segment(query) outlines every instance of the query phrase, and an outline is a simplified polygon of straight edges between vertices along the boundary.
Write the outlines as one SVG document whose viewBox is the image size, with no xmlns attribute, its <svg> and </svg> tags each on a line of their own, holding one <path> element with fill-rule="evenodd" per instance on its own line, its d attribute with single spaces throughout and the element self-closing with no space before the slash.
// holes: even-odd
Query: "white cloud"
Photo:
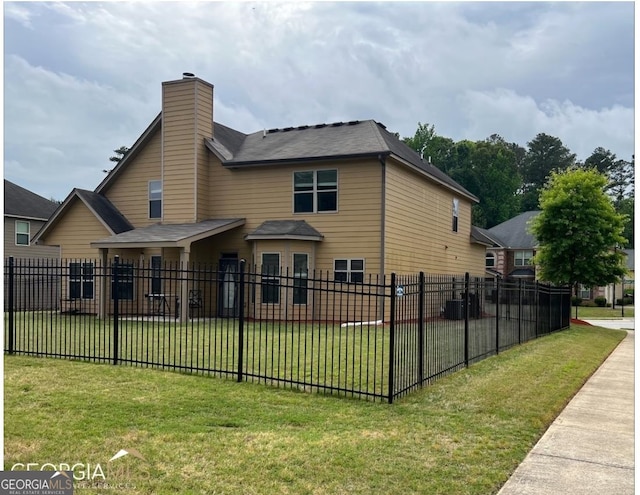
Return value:
<svg viewBox="0 0 640 495">
<path fill-rule="evenodd" d="M 524 146 L 539 133 L 544 133 L 559 137 L 568 148 L 577 155 L 578 159 L 585 160 L 598 145 L 610 149 L 621 158 L 630 159 L 633 153 L 634 133 L 634 114 L 633 109 L 615 105 L 608 108 L 596 109 L 589 109 L 576 105 L 569 101 L 546 100 L 538 103 L 531 96 L 521 96 L 511 90 L 503 88 L 485 92 L 468 91 L 458 99 L 459 107 L 463 108 L 467 124 L 461 133 L 471 139 L 483 139 L 494 133 L 499 134 L 508 141 L 517 143 Z"/>
<path fill-rule="evenodd" d="M 633 149 L 633 5 L 619 3 L 331 2 L 132 2 L 5 3 L 5 174 L 18 181 L 28 169 L 40 180 L 36 192 L 62 198 L 74 187 L 95 188 L 114 148 L 132 144 L 160 110 L 161 82 L 181 77 L 185 70 L 215 84 L 215 120 L 247 133 L 274 127 L 374 118 L 402 136 L 413 136 L 418 122 L 434 124 L 438 133 L 455 139 L 483 139 L 496 132 L 524 146 L 538 131 L 555 135 L 582 157 L 585 147 L 601 145 L 624 157 Z M 64 172 L 51 177 L 52 162 Z M 47 154 L 44 149 L 58 150 L 63 156 Z M 34 186 L 35 178 L 20 185 Z"/>
</svg>

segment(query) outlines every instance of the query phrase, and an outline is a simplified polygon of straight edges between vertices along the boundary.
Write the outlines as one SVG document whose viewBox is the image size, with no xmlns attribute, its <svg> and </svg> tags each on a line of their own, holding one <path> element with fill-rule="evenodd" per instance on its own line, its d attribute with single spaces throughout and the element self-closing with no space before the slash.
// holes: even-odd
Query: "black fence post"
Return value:
<svg viewBox="0 0 640 495">
<path fill-rule="evenodd" d="M 9 354 L 13 354 L 14 350 L 15 316 L 14 318 L 15 306 L 15 301 L 14 296 L 15 286 L 14 257 L 10 256 L 8 262 L 8 327 L 8 350 Z"/>
<path fill-rule="evenodd" d="M 394 372 L 395 364 L 395 339 L 396 299 L 397 296 L 396 291 L 396 274 L 392 272 L 391 277 L 390 297 L 391 295 L 390 308 L 390 322 L 389 329 L 390 333 L 389 356 L 389 377 L 388 400 L 389 404 L 393 403 L 395 384 L 395 376 Z"/>
<path fill-rule="evenodd" d="M 425 344 L 425 276 L 424 272 L 419 272 L 419 302 L 418 313 L 419 323 L 418 327 L 419 335 L 419 354 L 418 358 L 419 366 L 419 383 L 422 384 L 424 380 L 424 366 Z"/>
<path fill-rule="evenodd" d="M 523 298 L 522 296 L 523 290 L 523 286 L 522 279 L 518 279 L 518 345 L 522 344 L 522 312 L 523 306 L 522 302 Z"/>
<path fill-rule="evenodd" d="M 469 306 L 470 302 L 469 291 L 469 273 L 467 272 L 465 273 L 464 284 L 463 300 L 464 310 L 464 336 L 465 346 L 464 353 L 465 367 L 469 367 L 469 318 L 470 310 Z"/>
<path fill-rule="evenodd" d="M 500 276 L 496 276 L 496 288 L 495 297 L 496 305 L 495 309 L 496 319 L 496 325 L 495 329 L 496 335 L 496 355 L 499 354 L 500 350 L 499 338 L 500 334 L 500 290 L 501 286 L 500 281 L 501 280 Z"/>
<path fill-rule="evenodd" d="M 244 309 L 245 287 L 245 260 L 241 259 L 239 263 L 239 287 L 238 310 L 239 314 L 238 319 L 238 328 L 239 332 L 238 347 L 239 345 L 238 354 L 238 372 L 237 381 L 239 382 L 243 381 L 244 348 Z"/>
<path fill-rule="evenodd" d="M 540 296 L 539 281 L 535 280 L 535 304 L 536 304 L 535 308 L 536 312 L 535 333 L 536 340 L 539 336 L 540 316 Z"/>
<path fill-rule="evenodd" d="M 115 255 L 112 267 L 112 287 L 113 309 L 113 364 L 117 366 L 119 355 L 119 272 L 119 256 Z"/>
</svg>

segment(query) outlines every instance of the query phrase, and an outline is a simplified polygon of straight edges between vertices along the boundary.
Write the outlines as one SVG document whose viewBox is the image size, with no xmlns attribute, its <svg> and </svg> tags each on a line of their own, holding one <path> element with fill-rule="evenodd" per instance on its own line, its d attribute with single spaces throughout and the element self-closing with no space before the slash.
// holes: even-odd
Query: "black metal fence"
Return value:
<svg viewBox="0 0 640 495">
<path fill-rule="evenodd" d="M 219 266 L 114 260 L 103 264 L 98 260 L 5 260 L 5 353 L 44 356 L 202 373 L 295 388 L 390 402 L 434 380 L 518 344 L 570 326 L 570 290 L 541 284 L 466 276 L 419 275 L 370 276 L 358 284 L 336 280 L 333 272 L 292 273 L 267 267 L 246 267 L 244 262 L 229 259 Z"/>
</svg>

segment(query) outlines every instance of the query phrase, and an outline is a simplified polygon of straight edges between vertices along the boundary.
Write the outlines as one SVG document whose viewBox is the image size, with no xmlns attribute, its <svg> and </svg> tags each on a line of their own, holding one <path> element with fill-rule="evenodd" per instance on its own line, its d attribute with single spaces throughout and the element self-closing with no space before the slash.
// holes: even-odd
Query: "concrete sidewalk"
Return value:
<svg viewBox="0 0 640 495">
<path fill-rule="evenodd" d="M 629 331 L 627 336 L 588 381 L 553 423 L 497 495 L 634 495 L 634 331 Z M 596 320 L 593 325 L 614 328 L 633 328 L 633 322 L 616 320 L 618 327 Z"/>
</svg>

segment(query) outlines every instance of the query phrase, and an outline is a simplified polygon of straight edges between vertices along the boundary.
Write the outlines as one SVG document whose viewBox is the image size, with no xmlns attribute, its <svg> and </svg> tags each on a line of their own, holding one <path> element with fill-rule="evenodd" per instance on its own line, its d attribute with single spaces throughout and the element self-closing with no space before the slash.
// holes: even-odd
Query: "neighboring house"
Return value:
<svg viewBox="0 0 640 495">
<path fill-rule="evenodd" d="M 599 288 L 595 291 L 593 297 L 601 296 L 605 297 L 608 303 L 616 303 L 623 298 L 623 294 L 634 296 L 635 266 L 635 255 L 634 249 L 624 249 L 623 251 L 626 256 L 626 264 L 627 272 L 624 278 L 624 283 L 611 284 L 605 287 Z"/>
<path fill-rule="evenodd" d="M 486 236 L 493 241 L 493 245 L 487 248 L 485 265 L 488 272 L 507 278 L 514 278 L 532 281 L 536 279 L 535 269 L 532 260 L 537 248 L 537 240 L 529 231 L 529 222 L 541 212 L 537 211 L 530 211 L 521 214 L 489 229 L 480 229 Z"/>
<path fill-rule="evenodd" d="M 165 262 L 204 262 L 235 266 L 240 258 L 270 271 L 279 267 L 292 273 L 308 273 L 314 270 L 330 273 L 337 282 L 360 283 L 369 275 L 397 273 L 483 273 L 486 241 L 472 235 L 471 208 L 477 198 L 434 166 L 424 161 L 381 124 L 371 120 L 272 129 L 246 134 L 214 122 L 213 85 L 186 73 L 184 79 L 162 83 L 162 110 L 118 164 L 94 191 L 74 189 L 38 235 L 38 242 L 60 247 L 64 259 L 107 259 L 119 254 L 121 259 L 150 262 L 155 266 Z M 91 289 L 90 299 L 99 299 L 97 287 Z M 181 301 L 188 300 L 185 287 L 180 290 Z M 87 280 L 93 267 L 87 266 Z M 133 291 L 131 297 L 142 297 Z"/>
<path fill-rule="evenodd" d="M 59 258 L 60 249 L 56 246 L 35 245 L 31 240 L 51 216 L 59 205 L 5 179 L 4 184 L 4 258 L 12 257 L 17 258 Z"/>
<path fill-rule="evenodd" d="M 519 279 L 531 281 L 536 281 L 536 268 L 532 262 L 538 246 L 537 240 L 529 231 L 529 223 L 541 212 L 537 211 L 528 211 L 489 229 L 477 229 L 493 242 L 493 246 L 487 248 L 485 265 L 488 273 L 492 275 L 498 275 L 504 278 Z M 616 300 L 622 298 L 622 283 L 593 288 L 581 287 L 579 296 L 586 300 L 592 300 L 596 297 L 604 296 L 610 304 L 614 301 L 614 288 Z M 633 290 L 634 270 L 634 250 L 623 250 L 627 256 L 627 267 L 629 271 L 625 278 L 625 292 Z"/>
</svg>

